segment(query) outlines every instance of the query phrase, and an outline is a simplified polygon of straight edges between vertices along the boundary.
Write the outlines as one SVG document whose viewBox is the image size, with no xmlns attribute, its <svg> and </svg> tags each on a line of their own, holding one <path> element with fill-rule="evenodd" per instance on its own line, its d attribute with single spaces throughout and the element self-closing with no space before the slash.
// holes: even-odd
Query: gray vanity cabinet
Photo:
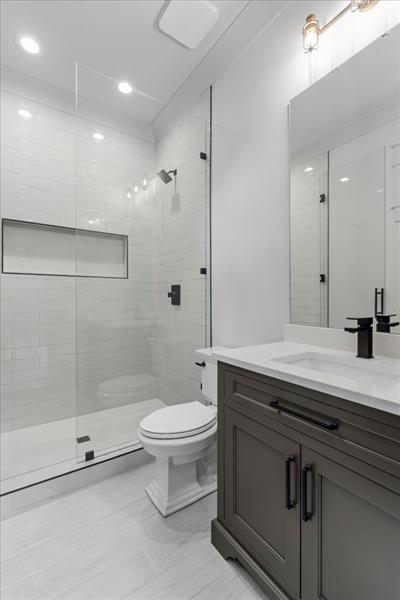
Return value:
<svg viewBox="0 0 400 600">
<path fill-rule="evenodd" d="M 302 600 L 400 600 L 400 497 L 395 493 L 307 448 L 302 447 L 302 458 L 303 501 L 302 512 Z"/>
<path fill-rule="evenodd" d="M 300 513 L 297 498 L 299 486 L 298 479 L 300 456 L 300 445 L 235 411 L 226 409 L 224 419 L 224 425 L 226 445 L 225 460 L 225 520 L 241 538 L 243 545 L 249 552 L 259 559 L 262 566 L 272 571 L 296 592 L 300 592 Z"/>
<path fill-rule="evenodd" d="M 238 559 L 265 590 L 270 600 L 400 600 L 400 418 L 338 398 L 224 364 L 219 364 L 218 381 L 218 518 L 212 522 L 212 542 L 224 557 Z"/>
</svg>

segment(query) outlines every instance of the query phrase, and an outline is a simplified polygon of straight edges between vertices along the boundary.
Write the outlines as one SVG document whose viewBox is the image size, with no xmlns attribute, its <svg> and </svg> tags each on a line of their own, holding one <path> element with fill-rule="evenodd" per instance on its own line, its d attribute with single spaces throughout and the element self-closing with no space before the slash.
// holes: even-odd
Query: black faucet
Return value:
<svg viewBox="0 0 400 600">
<path fill-rule="evenodd" d="M 356 320 L 358 327 L 348 327 L 344 328 L 344 331 L 352 333 L 357 333 L 357 357 L 369 359 L 373 358 L 373 319 L 372 317 L 356 318 L 348 317 L 349 320 Z"/>
<path fill-rule="evenodd" d="M 390 331 L 391 327 L 395 327 L 399 325 L 400 323 L 398 322 L 390 322 L 391 317 L 395 316 L 397 316 L 393 314 L 391 315 L 376 315 L 377 324 L 376 331 L 379 332 L 390 333 Z"/>
</svg>

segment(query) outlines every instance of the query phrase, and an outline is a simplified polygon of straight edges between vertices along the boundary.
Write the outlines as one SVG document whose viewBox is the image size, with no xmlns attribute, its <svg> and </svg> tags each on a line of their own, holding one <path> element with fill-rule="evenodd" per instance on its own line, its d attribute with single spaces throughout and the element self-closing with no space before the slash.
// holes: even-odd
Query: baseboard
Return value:
<svg viewBox="0 0 400 600">
<path fill-rule="evenodd" d="M 100 481 L 126 471 L 137 468 L 155 460 L 142 449 L 138 449 L 92 465 L 60 475 L 42 482 L 36 483 L 21 489 L 4 494 L 1 498 L 1 519 L 7 519 L 42 503 L 61 495 L 69 493 L 86 486 Z"/>
<path fill-rule="evenodd" d="M 211 526 L 211 541 L 214 546 L 225 559 L 231 558 L 239 561 L 240 563 L 250 575 L 267 594 L 269 600 L 291 600 L 268 576 L 225 528 L 217 519 L 213 519 Z"/>
</svg>

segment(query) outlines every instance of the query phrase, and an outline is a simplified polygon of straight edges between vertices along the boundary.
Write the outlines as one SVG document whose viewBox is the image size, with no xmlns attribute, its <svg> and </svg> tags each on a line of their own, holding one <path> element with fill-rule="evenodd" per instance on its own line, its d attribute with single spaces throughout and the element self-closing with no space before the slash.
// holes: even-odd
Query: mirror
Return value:
<svg viewBox="0 0 400 600">
<path fill-rule="evenodd" d="M 346 326 L 346 318 L 395 314 L 391 321 L 398 321 L 400 314 L 400 25 L 354 56 L 340 67 L 313 85 L 290 102 L 290 215 L 291 237 L 291 322 L 298 324 L 342 328 Z M 390 328 L 390 333 L 400 333 L 399 326 Z"/>
</svg>

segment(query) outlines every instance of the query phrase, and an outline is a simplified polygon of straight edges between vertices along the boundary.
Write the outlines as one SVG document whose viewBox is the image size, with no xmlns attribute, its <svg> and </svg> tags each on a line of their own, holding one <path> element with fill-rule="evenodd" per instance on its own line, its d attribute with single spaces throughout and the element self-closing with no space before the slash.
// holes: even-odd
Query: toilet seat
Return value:
<svg viewBox="0 0 400 600">
<path fill-rule="evenodd" d="M 178 439 L 194 436 L 207 431 L 215 425 L 216 421 L 216 416 L 215 411 L 197 401 L 166 407 L 158 410 L 152 413 L 143 419 L 140 425 L 140 433 L 144 436 L 153 439 L 165 440 Z"/>
</svg>

